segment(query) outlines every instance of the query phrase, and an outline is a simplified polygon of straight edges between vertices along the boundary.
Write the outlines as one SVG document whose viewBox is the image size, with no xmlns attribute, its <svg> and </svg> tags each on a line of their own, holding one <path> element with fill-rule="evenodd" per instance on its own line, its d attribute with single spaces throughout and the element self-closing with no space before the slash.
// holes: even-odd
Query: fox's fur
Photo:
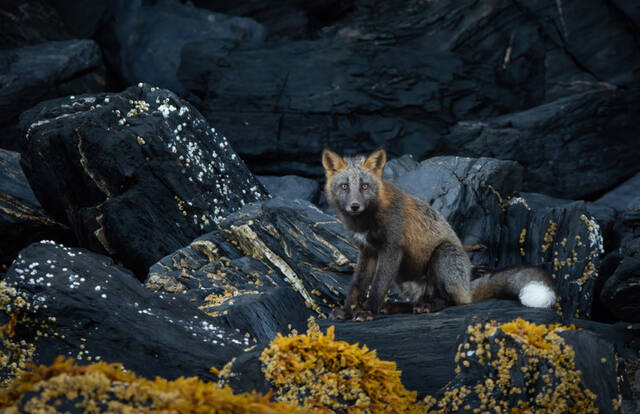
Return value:
<svg viewBox="0 0 640 414">
<path fill-rule="evenodd" d="M 414 312 L 434 312 L 447 306 L 465 304 L 492 298 L 519 298 L 523 305 L 535 307 L 549 307 L 555 303 L 556 295 L 554 284 L 545 272 L 535 267 L 523 266 L 486 274 L 472 281 L 473 267 L 457 235 L 442 214 L 430 207 L 427 203 L 400 190 L 390 182 L 382 180 L 382 173 L 386 160 L 386 152 L 382 150 L 375 151 L 369 156 L 343 157 L 325 148 L 322 155 L 322 162 L 327 178 L 325 190 L 330 204 L 336 208 L 338 216 L 350 232 L 359 250 L 359 254 L 351 287 L 343 307 L 334 309 L 331 318 L 338 319 L 368 320 L 383 310 L 385 296 L 393 282 L 410 302 Z"/>
</svg>

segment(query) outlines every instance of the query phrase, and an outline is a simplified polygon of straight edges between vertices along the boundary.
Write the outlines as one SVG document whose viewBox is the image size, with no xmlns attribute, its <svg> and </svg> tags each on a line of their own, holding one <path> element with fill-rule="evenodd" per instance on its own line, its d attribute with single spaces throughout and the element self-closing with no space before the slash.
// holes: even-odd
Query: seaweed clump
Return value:
<svg viewBox="0 0 640 414">
<path fill-rule="evenodd" d="M 568 345 L 560 334 L 564 331 L 576 329 L 556 324 L 540 325 L 519 319 L 502 325 L 491 322 L 469 326 L 455 356 L 456 368 L 456 377 L 445 389 L 439 400 L 428 396 L 425 401 L 432 413 L 446 413 L 454 411 L 478 412 L 595 413 L 599 412 L 596 395 L 582 384 L 581 373 L 576 367 L 574 349 Z"/>
<path fill-rule="evenodd" d="M 260 358 L 265 376 L 275 387 L 275 398 L 280 401 L 298 403 L 307 408 L 331 412 L 363 413 L 368 412 L 386 412 L 390 410 L 397 413 L 425 413 L 425 406 L 417 400 L 417 393 L 406 389 L 400 381 L 401 371 L 397 370 L 394 362 L 380 360 L 376 355 L 376 351 L 363 346 L 335 340 L 334 327 L 329 327 L 324 335 L 312 321 L 307 334 L 283 336 L 279 334 L 263 352 Z"/>
<path fill-rule="evenodd" d="M 216 383 L 208 383 L 194 377 L 188 378 L 179 378 L 173 381 L 157 378 L 153 381 L 137 377 L 134 373 L 124 370 L 121 364 L 110 364 L 102 362 L 86 366 L 76 365 L 74 360 L 60 357 L 50 366 L 38 366 L 32 365 L 30 371 L 24 372 L 8 385 L 7 389 L 0 391 L 0 411 L 9 414 L 21 412 L 52 412 L 65 411 L 89 413 L 121 413 L 126 412 L 169 413 L 304 413 L 308 410 L 289 404 L 270 401 L 270 394 L 264 395 L 256 393 L 235 395 L 229 387 L 220 388 Z"/>
</svg>

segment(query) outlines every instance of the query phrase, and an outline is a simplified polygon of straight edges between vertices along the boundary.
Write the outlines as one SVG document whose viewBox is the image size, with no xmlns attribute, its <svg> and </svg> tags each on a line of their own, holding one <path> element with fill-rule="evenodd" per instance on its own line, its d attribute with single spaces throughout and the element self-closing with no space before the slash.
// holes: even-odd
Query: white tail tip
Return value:
<svg viewBox="0 0 640 414">
<path fill-rule="evenodd" d="M 547 308 L 552 306 L 556 301 L 556 294 L 551 288 L 544 283 L 539 281 L 532 281 L 528 283 L 520 290 L 519 295 L 520 302 L 525 306 L 537 308 Z"/>
</svg>

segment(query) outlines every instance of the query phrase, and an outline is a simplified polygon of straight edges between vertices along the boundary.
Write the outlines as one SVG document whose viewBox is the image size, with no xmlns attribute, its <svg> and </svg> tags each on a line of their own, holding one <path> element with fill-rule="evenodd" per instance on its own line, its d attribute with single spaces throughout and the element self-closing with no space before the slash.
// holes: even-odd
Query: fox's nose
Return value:
<svg viewBox="0 0 640 414">
<path fill-rule="evenodd" d="M 358 211 L 360 207 L 360 204 L 356 202 L 352 202 L 350 206 L 351 210 L 354 212 Z"/>
</svg>

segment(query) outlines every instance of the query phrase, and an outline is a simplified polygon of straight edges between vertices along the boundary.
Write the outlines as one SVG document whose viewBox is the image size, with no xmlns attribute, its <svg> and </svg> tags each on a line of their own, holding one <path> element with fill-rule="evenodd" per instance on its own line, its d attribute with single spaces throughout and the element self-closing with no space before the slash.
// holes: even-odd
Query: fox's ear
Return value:
<svg viewBox="0 0 640 414">
<path fill-rule="evenodd" d="M 383 149 L 378 149 L 371 154 L 363 163 L 363 167 L 368 170 L 375 175 L 381 178 L 386 161 L 386 151 Z"/>
<path fill-rule="evenodd" d="M 333 176 L 338 172 L 346 168 L 347 165 L 343 158 L 334 152 L 328 149 L 324 149 L 322 153 L 322 164 L 325 170 L 327 177 Z"/>
</svg>

